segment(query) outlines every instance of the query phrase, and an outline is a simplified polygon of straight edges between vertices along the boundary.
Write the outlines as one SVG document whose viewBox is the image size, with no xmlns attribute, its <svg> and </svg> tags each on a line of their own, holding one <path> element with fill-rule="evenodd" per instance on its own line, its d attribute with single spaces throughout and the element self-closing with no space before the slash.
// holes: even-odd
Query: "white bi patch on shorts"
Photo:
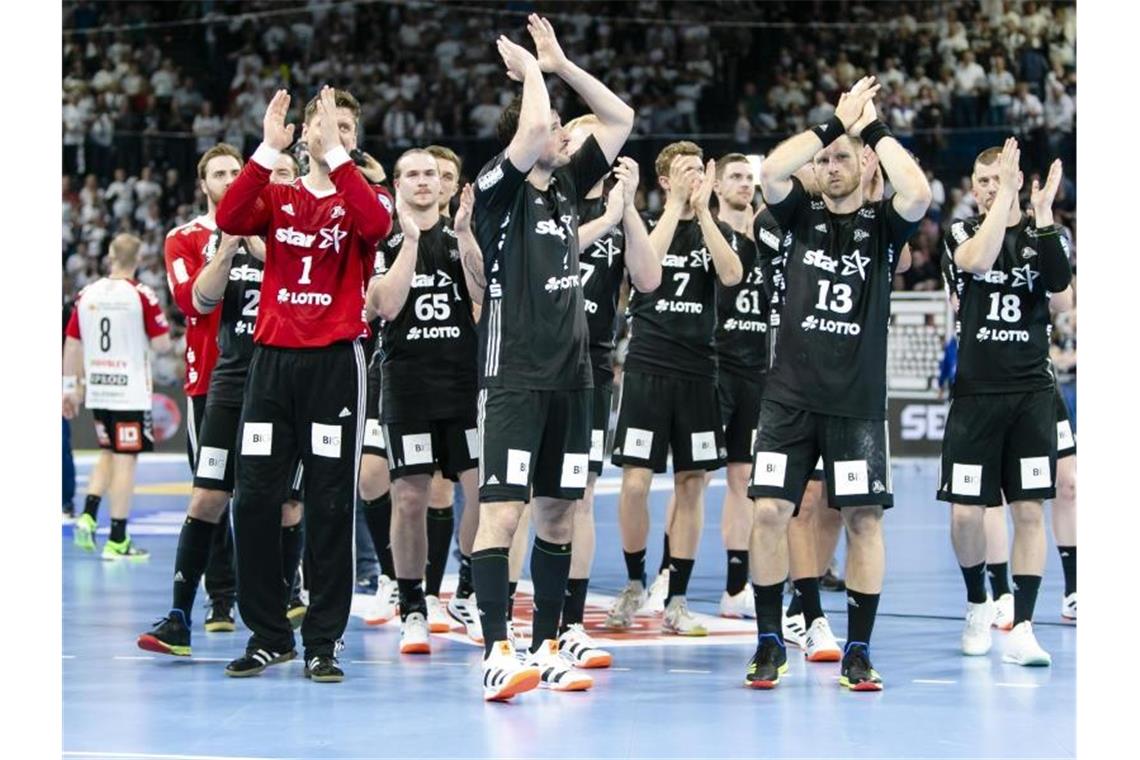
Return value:
<svg viewBox="0 0 1140 760">
<path fill-rule="evenodd" d="M 530 451 L 515 449 L 508 449 L 507 454 L 507 465 L 506 480 L 507 484 L 514 485 L 527 486 L 529 481 L 529 471 L 531 455 Z"/>
<path fill-rule="evenodd" d="M 773 452 L 759 452 L 755 454 L 752 484 L 756 486 L 768 486 L 782 488 L 785 484 L 785 477 L 787 461 L 787 454 Z"/>
<path fill-rule="evenodd" d="M 1052 484 L 1049 459 L 1046 455 L 1042 457 L 1026 457 L 1020 459 L 1021 477 L 1022 489 L 1034 489 L 1049 488 Z"/>
<path fill-rule="evenodd" d="M 571 454 L 564 454 L 563 460 L 560 487 L 569 489 L 586 488 L 589 462 L 588 454 Z"/>
<path fill-rule="evenodd" d="M 477 427 L 465 431 L 466 440 L 469 456 L 473 460 L 479 459 L 480 449 L 480 441 Z"/>
<path fill-rule="evenodd" d="M 952 468 L 951 494 L 965 496 L 980 497 L 982 485 L 982 466 L 958 463 L 953 463 Z"/>
<path fill-rule="evenodd" d="M 378 419 L 369 418 L 365 420 L 364 441 L 364 445 L 384 449 L 385 447 L 385 442 L 382 429 Z"/>
<path fill-rule="evenodd" d="M 338 459 L 341 455 L 341 435 L 342 427 L 338 425 L 329 425 L 313 422 L 311 428 L 311 445 L 312 451 L 315 456 Z"/>
<path fill-rule="evenodd" d="M 1068 420 L 1057 421 L 1057 442 L 1058 450 L 1063 450 L 1071 448 L 1075 445 L 1071 426 Z"/>
<path fill-rule="evenodd" d="M 833 483 L 835 496 L 848 496 L 861 495 L 869 493 L 867 460 L 834 461 L 834 476 Z"/>
<path fill-rule="evenodd" d="M 623 455 L 629 458 L 650 459 L 654 434 L 652 431 L 630 427 L 626 431 L 625 440 L 623 446 Z"/>
<path fill-rule="evenodd" d="M 604 447 L 605 431 L 602 429 L 591 429 L 591 445 L 588 459 L 592 462 L 601 462 L 604 458 Z"/>
<path fill-rule="evenodd" d="M 711 461 L 717 459 L 717 451 L 715 439 L 715 433 L 711 431 L 691 433 L 692 459 L 693 462 L 704 461 Z"/>
<path fill-rule="evenodd" d="M 418 434 L 406 434 L 401 437 L 401 443 L 403 451 L 403 459 L 405 466 L 428 464 L 433 463 L 433 455 L 431 437 L 431 433 L 422 433 Z"/>
<path fill-rule="evenodd" d="M 272 447 L 272 423 L 245 422 L 243 426 L 241 454 L 247 456 L 270 456 Z"/>
<path fill-rule="evenodd" d="M 198 477 L 216 480 L 223 480 L 228 459 L 228 449 L 208 446 L 202 446 L 199 451 L 199 460 L 196 473 Z"/>
</svg>

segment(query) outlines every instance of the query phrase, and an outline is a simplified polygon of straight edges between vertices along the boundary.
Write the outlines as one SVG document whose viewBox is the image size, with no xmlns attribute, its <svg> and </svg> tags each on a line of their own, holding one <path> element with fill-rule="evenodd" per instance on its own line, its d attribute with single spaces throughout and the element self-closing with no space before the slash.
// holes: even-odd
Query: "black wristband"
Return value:
<svg viewBox="0 0 1140 760">
<path fill-rule="evenodd" d="M 860 136 L 863 142 L 874 150 L 878 142 L 885 137 L 891 136 L 891 132 L 888 126 L 882 122 L 876 119 L 862 129 Z"/>
<path fill-rule="evenodd" d="M 833 115 L 825 122 L 811 128 L 811 130 L 821 141 L 825 148 L 831 143 L 845 133 L 845 128 L 842 122 L 838 117 Z"/>
</svg>

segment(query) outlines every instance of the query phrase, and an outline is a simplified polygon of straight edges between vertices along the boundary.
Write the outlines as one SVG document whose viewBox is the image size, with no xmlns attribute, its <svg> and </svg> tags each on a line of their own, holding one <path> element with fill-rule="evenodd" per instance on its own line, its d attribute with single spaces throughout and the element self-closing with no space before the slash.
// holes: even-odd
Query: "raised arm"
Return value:
<svg viewBox="0 0 1140 760">
<path fill-rule="evenodd" d="M 472 230 L 472 218 L 474 203 L 474 191 L 472 185 L 466 184 L 462 190 L 454 221 L 454 226 L 468 292 L 474 304 L 481 306 L 486 285 L 482 254 Z"/>
<path fill-rule="evenodd" d="M 699 223 L 706 246 L 712 258 L 720 283 L 727 287 L 735 286 L 742 280 L 743 268 L 739 256 L 725 237 L 709 207 L 716 174 L 715 160 L 710 160 L 705 170 L 704 177 L 701 182 L 693 191 L 691 203 Z"/>
<path fill-rule="evenodd" d="M 970 273 L 983 274 L 991 268 L 999 255 L 1013 204 L 1016 200 L 1019 188 L 1019 164 L 1020 152 L 1015 138 L 1008 138 L 998 159 L 999 167 L 999 188 L 988 212 L 974 235 L 959 244 L 954 253 L 954 262 L 957 267 Z M 963 223 L 957 221 L 951 228 L 951 234 L 955 234 L 955 226 Z"/>
<path fill-rule="evenodd" d="M 597 218 L 580 225 L 578 232 L 580 250 L 584 250 L 595 243 L 599 239 L 607 234 L 611 229 L 622 221 L 625 207 L 624 200 L 624 189 L 619 181 L 611 190 L 607 197 L 604 213 Z"/>
<path fill-rule="evenodd" d="M 850 91 L 841 96 L 834 115 L 828 120 L 786 140 L 775 148 L 760 164 L 758 181 L 766 204 L 770 206 L 780 203 L 792 190 L 791 176 L 800 168 L 811 161 L 817 152 L 845 133 L 860 119 L 865 105 L 877 92 L 879 88 L 872 77 L 864 77 L 855 84 Z"/>
<path fill-rule="evenodd" d="M 585 102 L 587 109 L 597 116 L 600 123 L 593 133 L 608 162 L 614 162 L 632 129 L 635 115 L 634 110 L 601 82 L 569 60 L 562 50 L 549 20 L 532 13 L 528 19 L 528 30 L 535 42 L 538 63 L 542 71 L 557 75 Z"/>
<path fill-rule="evenodd" d="M 1032 182 L 1030 201 L 1034 211 L 1034 228 L 1029 234 L 1038 240 L 1037 247 L 1040 255 L 1039 265 L 1045 287 L 1051 293 L 1060 293 L 1069 288 L 1072 277 L 1072 272 L 1067 244 L 1059 226 L 1054 224 L 1052 205 L 1062 177 L 1062 165 L 1060 159 L 1056 159 L 1052 164 L 1044 186 L 1040 187 L 1037 179 Z"/>
<path fill-rule="evenodd" d="M 669 188 L 662 213 L 649 235 L 655 255 L 659 263 L 667 253 L 674 237 L 685 203 L 692 195 L 696 174 L 685 170 L 675 158 L 669 169 Z"/>
<path fill-rule="evenodd" d="M 508 77 L 523 84 L 522 103 L 516 132 L 506 150 L 506 156 L 517 169 L 525 174 L 531 169 L 541 154 L 551 127 L 549 97 L 538 62 L 530 52 L 501 35 L 497 41 L 497 47 L 507 70 Z"/>
<path fill-rule="evenodd" d="M 193 282 L 192 295 L 194 308 L 197 313 L 205 315 L 215 310 L 223 302 L 233 259 L 238 248 L 239 238 L 222 233 L 218 248 L 213 257 L 198 273 Z"/>
<path fill-rule="evenodd" d="M 863 111 L 858 121 L 849 128 L 850 133 L 859 135 L 867 147 L 871 148 L 879 159 L 883 169 L 890 178 L 895 191 L 891 201 L 896 212 L 906 221 L 915 222 L 922 219 L 932 200 L 932 193 L 924 172 L 908 151 L 891 135 L 887 126 L 877 119 L 873 96 L 864 102 Z"/>
<path fill-rule="evenodd" d="M 284 89 L 277 91 L 267 107 L 263 123 L 263 141 L 219 202 L 216 217 L 217 226 L 231 235 L 266 235 L 271 218 L 271 210 L 265 198 L 273 165 L 278 155 L 292 143 L 295 125 L 283 123 L 291 98 Z"/>
<path fill-rule="evenodd" d="M 367 297 L 369 304 L 379 316 L 386 320 L 391 321 L 397 317 L 406 303 L 416 268 L 420 231 L 413 218 L 405 211 L 398 197 L 397 206 L 403 237 L 399 251 L 394 261 L 385 274 L 371 280 L 368 290 Z"/>
<path fill-rule="evenodd" d="M 636 161 L 627 157 L 621 157 L 614 171 L 616 177 L 623 192 L 622 201 L 623 210 L 622 221 L 625 238 L 625 264 L 634 288 L 643 293 L 651 292 L 660 286 L 661 278 L 661 261 L 654 249 L 644 223 L 635 205 L 636 192 L 639 182 L 639 169 Z"/>
</svg>

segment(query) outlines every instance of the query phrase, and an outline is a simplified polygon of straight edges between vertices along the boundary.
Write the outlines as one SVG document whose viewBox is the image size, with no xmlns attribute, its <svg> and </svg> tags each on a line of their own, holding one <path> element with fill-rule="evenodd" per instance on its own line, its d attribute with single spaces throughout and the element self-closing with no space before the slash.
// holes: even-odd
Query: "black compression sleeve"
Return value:
<svg viewBox="0 0 1140 760">
<path fill-rule="evenodd" d="M 1067 244 L 1058 225 L 1054 225 L 1042 228 L 1030 228 L 1029 235 L 1037 240 L 1037 248 L 1040 258 L 1040 268 L 1044 285 L 1049 292 L 1054 293 L 1063 291 L 1071 284 L 1072 273 Z"/>
</svg>

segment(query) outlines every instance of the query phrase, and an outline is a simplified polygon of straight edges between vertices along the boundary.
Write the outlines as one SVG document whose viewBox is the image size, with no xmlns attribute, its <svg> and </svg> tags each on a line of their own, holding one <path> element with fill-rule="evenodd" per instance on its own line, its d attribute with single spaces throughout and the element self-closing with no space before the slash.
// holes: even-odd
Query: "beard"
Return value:
<svg viewBox="0 0 1140 760">
<path fill-rule="evenodd" d="M 839 191 L 832 190 L 832 185 L 830 181 L 820 183 L 820 190 L 822 194 L 834 200 L 842 199 L 850 195 L 858 188 L 860 180 L 858 175 L 841 184 Z"/>
<path fill-rule="evenodd" d="M 749 202 L 741 201 L 731 198 L 725 198 L 724 203 L 732 210 L 737 212 L 746 211 L 749 207 Z"/>
</svg>

